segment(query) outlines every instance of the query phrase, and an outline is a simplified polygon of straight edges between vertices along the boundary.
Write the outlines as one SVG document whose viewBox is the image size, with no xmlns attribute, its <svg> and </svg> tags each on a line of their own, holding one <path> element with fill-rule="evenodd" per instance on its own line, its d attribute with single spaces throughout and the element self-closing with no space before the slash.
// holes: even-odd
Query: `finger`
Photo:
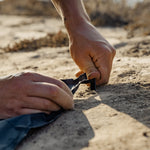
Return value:
<svg viewBox="0 0 150 150">
<path fill-rule="evenodd" d="M 53 84 L 55 84 L 64 90 L 71 96 L 72 96 L 72 93 L 66 84 L 59 80 L 52 78 L 37 74 L 34 76 L 36 76 L 35 81 L 38 82 L 45 82 Z"/>
<path fill-rule="evenodd" d="M 94 61 L 95 65 L 99 71 L 101 75 L 101 77 L 98 81 L 97 79 L 97 83 L 96 81 L 97 85 L 105 84 L 108 83 L 109 78 L 112 64 L 111 63 L 111 62 L 108 57 L 106 61 L 105 57 L 99 57 L 97 54 L 97 57 Z"/>
<path fill-rule="evenodd" d="M 78 60 L 82 60 L 82 62 L 77 62 L 77 65 L 81 67 L 79 68 L 84 72 L 86 72 L 88 79 L 91 79 L 96 78 L 98 81 L 100 78 L 100 72 L 99 71 L 94 64 L 93 61 L 89 55 L 88 57 L 84 57 Z"/>
<path fill-rule="evenodd" d="M 33 114 L 39 113 L 43 113 L 50 114 L 52 112 L 42 111 L 34 109 L 23 108 L 21 111 L 20 115 Z"/>
<path fill-rule="evenodd" d="M 34 82 L 44 82 L 48 83 L 55 84 L 64 90 L 71 96 L 72 96 L 72 93 L 68 87 L 65 83 L 59 80 L 46 76 L 35 73 L 26 73 L 24 74 Z"/>
<path fill-rule="evenodd" d="M 66 92 L 62 89 L 56 85 L 48 83 L 46 83 L 34 82 L 28 89 L 27 94 L 28 92 L 28 96 L 44 98 L 48 99 L 52 101 L 61 107 L 65 109 L 72 109 L 73 107 L 73 97 L 71 96 Z"/>
<path fill-rule="evenodd" d="M 79 77 L 81 74 L 85 73 L 84 72 L 80 70 L 81 71 L 79 71 L 74 75 L 77 77 Z"/>
<path fill-rule="evenodd" d="M 26 108 L 39 110 L 44 111 L 58 111 L 60 108 L 60 106 L 59 106 L 55 103 L 47 99 L 42 98 L 38 97 L 27 97 L 24 101 L 23 107 Z"/>
<path fill-rule="evenodd" d="M 97 69 L 99 69 L 101 73 L 101 78 L 98 82 L 97 80 L 97 85 L 100 85 L 107 84 L 109 80 L 110 72 L 107 68 L 108 67 L 101 66 Z"/>
</svg>

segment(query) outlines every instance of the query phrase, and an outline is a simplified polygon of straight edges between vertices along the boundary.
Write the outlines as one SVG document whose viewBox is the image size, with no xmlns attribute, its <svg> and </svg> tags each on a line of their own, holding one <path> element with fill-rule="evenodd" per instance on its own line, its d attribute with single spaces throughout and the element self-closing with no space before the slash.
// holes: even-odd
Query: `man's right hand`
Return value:
<svg viewBox="0 0 150 150">
<path fill-rule="evenodd" d="M 61 108 L 66 109 L 72 109 L 74 104 L 73 103 L 73 96 L 69 88 L 61 81 L 35 73 L 31 73 L 30 72 L 26 73 L 23 73 L 12 75 L 6 77 L 0 78 L 0 119 L 3 119 L 12 117 L 25 114 L 30 114 L 43 112 L 48 114 L 52 111 L 57 111 Z"/>
</svg>

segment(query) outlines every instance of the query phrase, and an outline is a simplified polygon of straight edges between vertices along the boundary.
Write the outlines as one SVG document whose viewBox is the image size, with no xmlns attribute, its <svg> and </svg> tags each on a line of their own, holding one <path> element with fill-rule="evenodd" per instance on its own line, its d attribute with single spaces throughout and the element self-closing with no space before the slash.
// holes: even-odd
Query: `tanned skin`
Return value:
<svg viewBox="0 0 150 150">
<path fill-rule="evenodd" d="M 113 59 L 115 55 L 115 51 L 114 49 L 103 37 L 91 23 L 89 18 L 84 7 L 82 0 L 52 0 L 52 1 L 58 12 L 62 18 L 63 21 L 68 32 L 69 37 L 70 41 L 70 49 L 71 55 L 76 64 L 79 66 L 80 70 L 77 74 L 78 75 L 84 72 L 87 74 L 88 78 L 96 78 L 97 84 L 98 85 L 105 84 L 108 82 L 112 66 Z"/>
<path fill-rule="evenodd" d="M 78 76 L 85 71 L 89 79 L 96 78 L 97 85 L 105 84 L 108 82 L 112 66 L 113 59 L 115 55 L 115 50 L 103 37 L 96 29 L 91 23 L 89 18 L 85 10 L 82 0 L 52 0 L 53 3 L 61 17 L 68 32 L 70 44 L 70 52 L 73 59 L 78 66 L 79 66 L 80 70 L 76 75 Z M 29 114 L 43 112 L 48 114 L 61 108 L 68 109 L 72 109 L 74 104 L 73 103 L 73 97 L 71 92 L 67 86 L 61 81 L 45 76 L 35 73 L 29 72 L 16 74 L 5 77 L 0 77 L 0 119 L 3 119 L 25 114 Z"/>
<path fill-rule="evenodd" d="M 23 72 L 25 73 L 21 73 L 0 78 L 0 119 L 3 119 L 21 115 L 26 114 L 38 113 L 43 112 L 48 114 L 52 111 L 56 111 L 60 109 L 61 108 L 68 109 L 72 109 L 73 107 L 73 96 L 70 90 L 62 81 L 58 80 L 45 76 L 35 73 L 27 72 Z"/>
</svg>

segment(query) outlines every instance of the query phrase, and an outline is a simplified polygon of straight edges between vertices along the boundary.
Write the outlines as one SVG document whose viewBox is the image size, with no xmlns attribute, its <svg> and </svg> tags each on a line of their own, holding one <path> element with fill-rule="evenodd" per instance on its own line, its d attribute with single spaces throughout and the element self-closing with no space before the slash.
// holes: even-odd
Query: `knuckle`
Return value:
<svg viewBox="0 0 150 150">
<path fill-rule="evenodd" d="M 114 52 L 114 50 L 113 49 L 108 47 L 107 50 L 107 54 L 110 56 L 112 56 Z"/>
<path fill-rule="evenodd" d="M 45 110 L 50 110 L 51 106 L 51 103 L 47 101 L 44 101 L 44 99 L 42 104 L 43 106 L 44 111 Z"/>
<path fill-rule="evenodd" d="M 17 103 L 14 101 L 13 100 L 13 105 L 9 103 L 10 104 L 7 104 L 8 113 L 12 115 L 12 116 L 16 116 L 21 115 L 21 107 L 17 104 L 19 103 Z"/>
<path fill-rule="evenodd" d="M 113 58 L 116 54 L 116 51 L 112 46 L 111 51 Z"/>
<path fill-rule="evenodd" d="M 58 96 L 59 92 L 59 87 L 57 85 L 53 85 L 49 87 L 49 90 L 52 97 L 54 97 Z"/>
<path fill-rule="evenodd" d="M 21 75 L 21 77 L 29 78 L 33 77 L 33 73 L 31 72 L 23 72 L 19 75 Z"/>
<path fill-rule="evenodd" d="M 62 81 L 61 80 L 58 84 L 57 83 L 58 87 L 62 89 L 70 95 L 72 95 L 73 96 L 70 90 L 66 84 Z"/>
<path fill-rule="evenodd" d="M 27 83 L 22 81 L 23 80 L 19 80 L 15 82 L 13 87 L 16 93 L 17 90 L 19 92 L 20 90 L 21 93 L 25 91 L 26 91 L 27 87 Z M 21 96 L 20 94 L 19 96 Z"/>
<path fill-rule="evenodd" d="M 109 44 L 105 43 L 105 45 L 104 43 L 102 47 L 100 46 L 101 51 L 102 49 L 106 54 L 107 52 L 107 55 L 111 56 L 115 56 L 116 52 L 115 48 Z"/>
<path fill-rule="evenodd" d="M 62 81 L 58 82 L 57 84 L 60 88 L 65 89 L 66 86 L 65 85 Z"/>
<path fill-rule="evenodd" d="M 30 78 L 32 75 L 33 74 L 29 72 L 27 73 L 22 72 L 22 73 L 17 76 L 17 74 L 12 81 L 12 87 L 15 92 L 18 91 L 19 92 L 20 91 L 24 92 L 22 91 L 26 91 L 26 88 L 27 90 L 30 84 L 29 83 L 30 80 L 27 79 Z"/>
<path fill-rule="evenodd" d="M 16 107 L 16 109 L 14 111 L 15 115 L 18 116 L 23 114 L 22 109 L 18 107 Z"/>
<path fill-rule="evenodd" d="M 50 110 L 53 111 L 58 111 L 60 108 L 58 105 L 52 104 L 51 103 Z"/>
</svg>

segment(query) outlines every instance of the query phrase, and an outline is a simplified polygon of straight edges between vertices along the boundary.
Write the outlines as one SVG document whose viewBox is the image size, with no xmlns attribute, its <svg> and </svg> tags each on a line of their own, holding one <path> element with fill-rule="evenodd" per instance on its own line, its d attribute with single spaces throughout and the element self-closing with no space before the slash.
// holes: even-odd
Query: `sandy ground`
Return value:
<svg viewBox="0 0 150 150">
<path fill-rule="evenodd" d="M 79 90 L 74 96 L 75 106 L 74 110 L 65 112 L 62 116 L 53 123 L 47 126 L 33 132 L 18 146 L 17 150 L 87 150 L 150 150 L 150 59 L 148 50 L 150 49 L 150 37 L 137 37 L 130 39 L 126 39 L 126 31 L 121 28 L 97 28 L 117 49 L 117 54 L 115 58 L 109 84 L 104 86 L 98 87 L 97 88 L 96 92 L 90 91 L 86 85 L 81 86 Z M 51 32 L 56 32 L 60 30 L 65 30 L 61 22 L 61 21 L 53 19 L 31 18 L 12 16 L 0 16 L 0 72 L 1 76 L 26 70 L 34 71 L 40 73 L 60 79 L 69 78 L 74 78 L 74 74 L 78 71 L 78 67 L 73 62 L 68 51 L 68 47 L 58 48 L 41 48 L 36 51 L 24 52 L 6 53 L 2 51 L 2 48 L 17 40 L 29 38 L 37 38 L 42 37 Z"/>
</svg>

